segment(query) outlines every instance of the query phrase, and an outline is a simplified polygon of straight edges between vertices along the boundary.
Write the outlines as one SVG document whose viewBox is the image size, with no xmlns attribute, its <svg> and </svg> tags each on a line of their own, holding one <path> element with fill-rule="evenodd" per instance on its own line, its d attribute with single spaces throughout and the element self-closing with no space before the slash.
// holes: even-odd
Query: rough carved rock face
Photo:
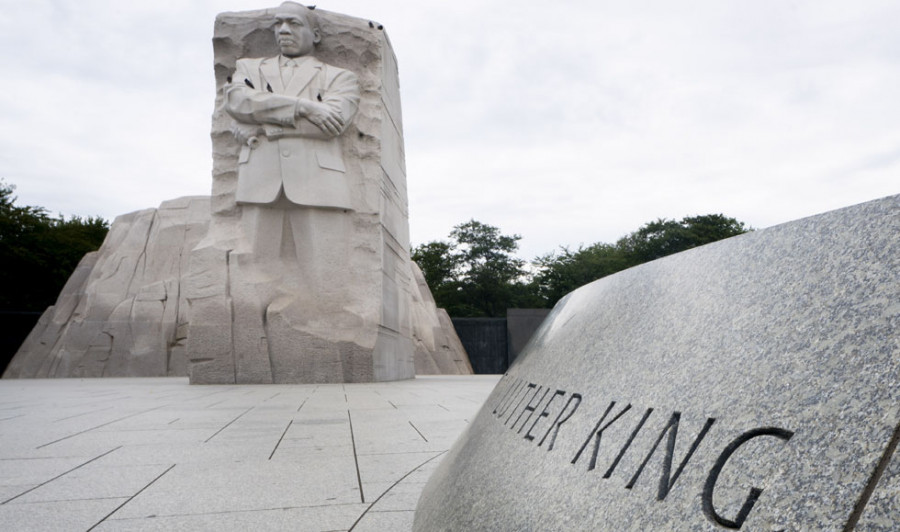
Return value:
<svg viewBox="0 0 900 532">
<path fill-rule="evenodd" d="M 212 197 L 171 200 L 160 207 L 118 217 L 102 250 L 85 258 L 61 295 L 58 304 L 47 311 L 3 375 L 8 377 L 189 375 L 192 383 L 366 382 L 412 378 L 415 373 L 471 373 L 471 367 L 447 317 L 438 310 L 410 259 L 407 197 L 397 65 L 383 27 L 364 20 L 316 10 L 320 40 L 311 56 L 298 57 L 292 78 L 279 77 L 278 52 L 275 18 L 287 16 L 275 9 L 218 15 L 215 26 L 216 110 L 212 118 L 213 164 Z M 309 110 L 317 105 L 343 110 L 339 128 L 319 128 L 320 116 Z M 271 195 L 257 194 L 271 184 Z"/>
<path fill-rule="evenodd" d="M 278 55 L 274 23 L 281 7 L 267 10 L 222 14 L 217 17 L 214 40 L 217 95 L 212 131 L 214 157 L 212 215 L 208 237 L 192 251 L 190 272 L 184 285 L 190 307 L 187 346 L 191 358 L 189 373 L 192 383 L 363 382 L 412 378 L 415 370 L 410 310 L 412 278 L 409 266 L 408 215 L 397 66 L 385 32 L 363 20 L 316 10 L 321 39 L 312 57 L 304 57 L 289 82 Z M 323 135 L 305 115 L 291 110 L 322 104 L 344 109 L 344 128 L 339 135 Z M 350 92 L 346 77 L 354 76 L 358 100 L 352 122 L 341 95 Z M 236 125 L 258 127 L 255 142 L 242 143 L 244 135 L 232 135 Z M 272 199 L 260 190 L 279 191 L 284 191 L 274 205 L 260 204 Z"/>
<path fill-rule="evenodd" d="M 185 347 L 188 324 L 187 305 L 182 287 L 191 251 L 206 235 L 210 219 L 209 197 L 185 197 L 165 202 L 157 209 L 148 209 L 120 216 L 112 224 L 109 235 L 100 250 L 85 256 L 61 293 L 55 305 L 45 312 L 5 372 L 4 378 L 187 376 L 188 359 Z M 411 262 L 413 285 L 409 289 L 414 295 L 411 305 L 411 314 L 417 374 L 471 374 L 468 359 L 443 309 L 437 309 L 417 266 Z"/>
<path fill-rule="evenodd" d="M 157 209 L 146 209 L 117 217 L 100 250 L 86 255 L 63 289 L 55 305 L 46 311 L 7 368 L 4 377 L 34 378 L 57 377 L 175 376 L 187 375 L 187 357 L 185 347 L 188 306 L 180 282 L 188 270 L 191 250 L 206 235 L 209 218 L 209 197 L 186 197 L 165 202 Z"/>
</svg>

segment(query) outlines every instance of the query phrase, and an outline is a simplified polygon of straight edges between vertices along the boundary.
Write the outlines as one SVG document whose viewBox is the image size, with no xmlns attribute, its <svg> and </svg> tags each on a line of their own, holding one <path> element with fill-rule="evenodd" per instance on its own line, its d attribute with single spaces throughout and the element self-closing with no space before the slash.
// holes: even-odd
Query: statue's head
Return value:
<svg viewBox="0 0 900 532">
<path fill-rule="evenodd" d="M 310 54 L 321 39 L 317 20 L 314 11 L 296 2 L 286 1 L 277 8 L 275 15 L 275 24 L 274 28 L 276 40 L 283 55 L 290 57 L 297 57 Z"/>
</svg>

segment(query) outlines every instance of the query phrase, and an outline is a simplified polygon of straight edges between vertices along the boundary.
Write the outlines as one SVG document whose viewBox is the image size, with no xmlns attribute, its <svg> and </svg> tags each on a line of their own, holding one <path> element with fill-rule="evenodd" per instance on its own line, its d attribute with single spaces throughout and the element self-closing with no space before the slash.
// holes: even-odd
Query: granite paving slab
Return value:
<svg viewBox="0 0 900 532">
<path fill-rule="evenodd" d="M 190 386 L 186 378 L 0 380 L 0 531 L 287 530 L 305 532 L 368 531 L 410 531 L 416 500 L 429 475 L 499 380 L 499 376 L 428 376 L 409 381 L 369 384 Z"/>
</svg>

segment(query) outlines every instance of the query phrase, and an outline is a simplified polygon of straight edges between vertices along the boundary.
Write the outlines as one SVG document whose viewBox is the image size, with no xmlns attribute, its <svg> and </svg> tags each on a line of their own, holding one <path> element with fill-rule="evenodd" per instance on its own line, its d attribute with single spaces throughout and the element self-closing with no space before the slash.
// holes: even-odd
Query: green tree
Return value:
<svg viewBox="0 0 900 532">
<path fill-rule="evenodd" d="M 51 217 L 43 207 L 15 205 L 14 186 L 0 180 L 0 286 L 4 287 L 0 294 L 0 310 L 41 311 L 54 303 L 61 289 L 85 253 L 98 249 L 108 231 L 108 223 L 100 217 Z"/>
<path fill-rule="evenodd" d="M 526 262 L 514 256 L 518 248 L 519 235 L 503 235 L 499 228 L 473 220 L 454 226 L 450 234 L 450 242 L 435 241 L 415 247 L 412 256 L 421 268 L 438 305 L 457 317 L 504 317 L 507 308 L 533 305 L 536 297 L 529 283 L 529 277 L 524 268 Z"/>
<path fill-rule="evenodd" d="M 564 247 L 558 252 L 539 257 L 534 261 L 537 271 L 534 277 L 535 288 L 546 306 L 551 307 L 563 296 L 573 290 L 595 280 L 631 267 L 675 253 L 743 233 L 750 230 L 744 223 L 720 214 L 685 217 L 680 221 L 661 219 L 646 224 L 637 230 L 618 240 L 616 244 L 597 243 L 587 247 L 580 247 L 575 253 Z"/>
<path fill-rule="evenodd" d="M 646 224 L 613 244 L 597 243 L 573 251 L 565 247 L 556 252 L 537 257 L 532 263 L 533 271 L 526 270 L 524 261 L 514 256 L 518 248 L 519 235 L 503 235 L 499 228 L 472 220 L 454 227 L 450 234 L 450 242 L 436 241 L 416 246 L 412 256 L 422 269 L 437 303 L 455 317 L 503 317 L 507 308 L 529 308 L 552 307 L 561 297 L 579 287 L 606 276 L 658 258 L 752 230 L 741 221 L 718 214 L 685 217 L 680 221 L 661 219 Z"/>
<path fill-rule="evenodd" d="M 660 219 L 646 224 L 636 231 L 619 240 L 616 245 L 624 254 L 630 267 L 636 265 L 719 240 L 747 232 L 749 229 L 744 223 L 720 214 L 686 217 L 680 221 Z"/>
<path fill-rule="evenodd" d="M 537 257 L 534 262 L 538 272 L 534 275 L 535 288 L 542 299 L 542 306 L 551 307 L 566 294 L 597 279 L 625 269 L 628 265 L 626 258 L 618 247 L 608 244 L 596 243 L 586 247 L 581 246 L 574 252 L 565 247 L 561 248 L 559 252 Z"/>
</svg>

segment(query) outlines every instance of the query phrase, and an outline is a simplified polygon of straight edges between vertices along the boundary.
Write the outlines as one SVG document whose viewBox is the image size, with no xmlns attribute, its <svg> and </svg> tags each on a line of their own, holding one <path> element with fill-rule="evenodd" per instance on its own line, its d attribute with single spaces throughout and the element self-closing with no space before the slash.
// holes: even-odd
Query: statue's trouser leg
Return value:
<svg viewBox="0 0 900 532">
<path fill-rule="evenodd" d="M 301 207 L 290 211 L 289 217 L 299 271 L 306 281 L 304 285 L 310 288 L 316 305 L 325 312 L 339 310 L 349 303 L 347 291 L 350 269 L 350 214 L 342 210 L 310 207 Z"/>
</svg>

